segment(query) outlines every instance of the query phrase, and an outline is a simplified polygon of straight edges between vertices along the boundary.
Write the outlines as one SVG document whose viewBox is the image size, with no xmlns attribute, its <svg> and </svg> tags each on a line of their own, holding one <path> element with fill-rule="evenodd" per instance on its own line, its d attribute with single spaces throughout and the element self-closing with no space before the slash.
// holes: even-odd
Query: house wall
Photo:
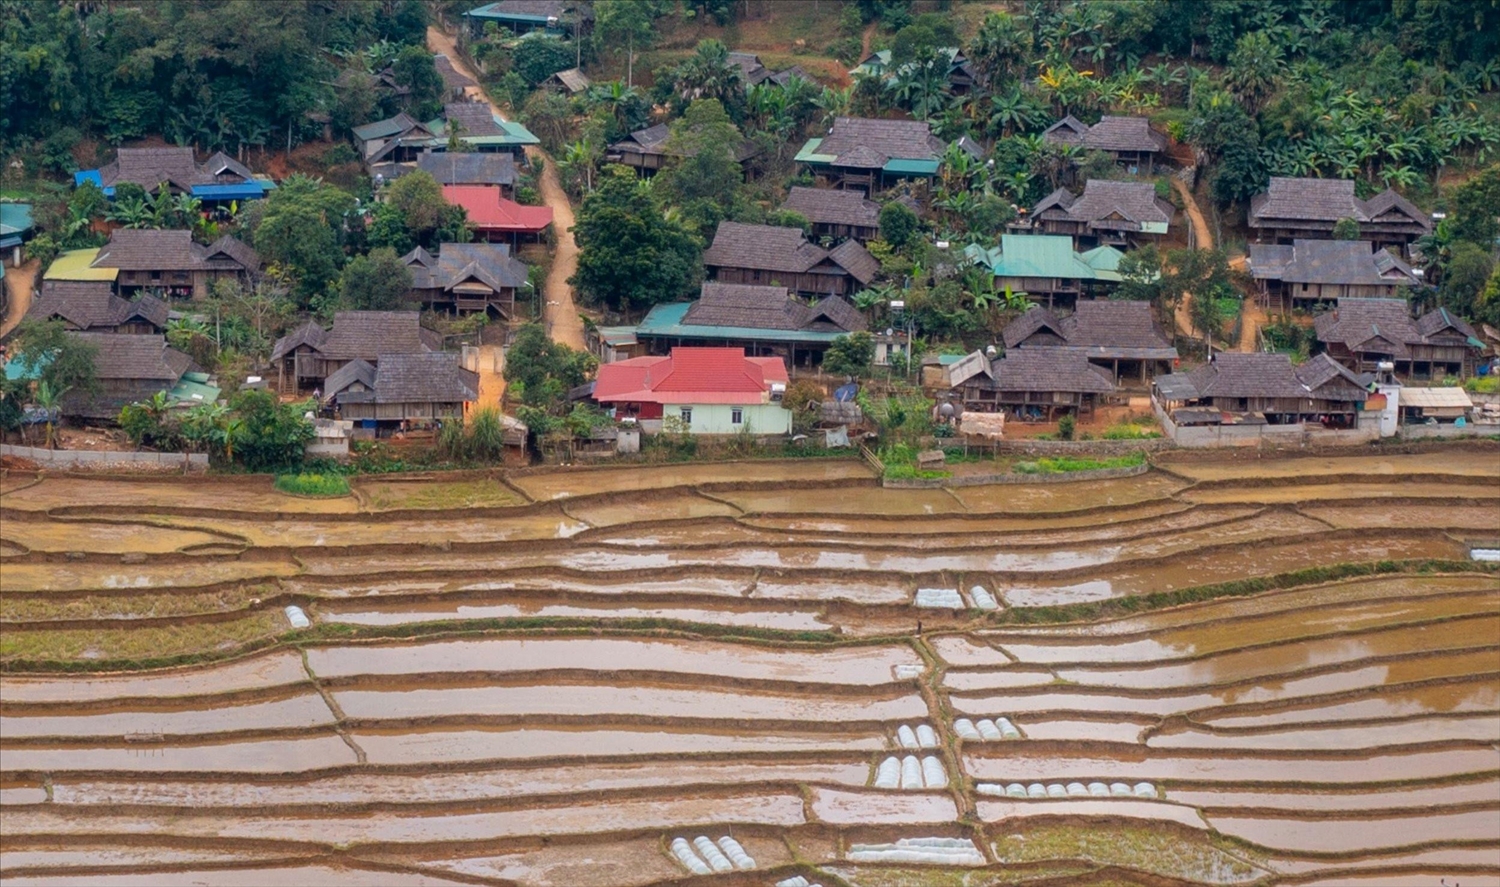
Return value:
<svg viewBox="0 0 1500 887">
<path fill-rule="evenodd" d="M 851 276 L 845 275 L 801 273 L 792 273 L 720 266 L 712 266 L 711 271 L 714 279 L 724 283 L 767 286 L 782 286 L 800 294 L 813 296 L 844 295 L 858 288 Z"/>
<path fill-rule="evenodd" d="M 687 430 L 693 434 L 738 434 L 742 433 L 760 435 L 787 434 L 791 429 L 791 412 L 778 404 L 756 404 L 739 407 L 743 412 L 743 422 L 738 425 L 732 423 L 731 411 L 736 408 L 728 405 L 666 405 L 664 415 L 680 419 L 683 406 L 689 406 L 691 410 L 691 422 Z"/>
</svg>

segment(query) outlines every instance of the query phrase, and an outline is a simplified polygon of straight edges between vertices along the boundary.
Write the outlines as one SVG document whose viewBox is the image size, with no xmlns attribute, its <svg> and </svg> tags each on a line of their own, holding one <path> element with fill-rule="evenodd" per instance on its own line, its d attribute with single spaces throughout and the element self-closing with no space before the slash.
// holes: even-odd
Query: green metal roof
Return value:
<svg viewBox="0 0 1500 887">
<path fill-rule="evenodd" d="M 986 255 L 996 277 L 1013 277 L 1094 279 L 1100 276 L 1095 269 L 1073 250 L 1071 238 L 1065 236 L 1043 235 L 1021 235 L 1003 234 L 998 256 L 992 251 Z"/>
<path fill-rule="evenodd" d="M 539 145 L 541 140 L 519 122 L 502 120 L 497 115 L 494 122 L 503 131 L 503 135 L 476 135 L 464 134 L 461 140 L 476 147 L 491 146 L 518 146 Z M 424 125 L 436 136 L 425 141 L 430 148 L 447 148 L 446 120 L 439 118 Z"/>
<path fill-rule="evenodd" d="M 935 159 L 905 159 L 893 158 L 884 165 L 883 170 L 887 174 L 930 176 L 938 174 L 939 161 Z"/>
<path fill-rule="evenodd" d="M 1119 264 L 1124 255 L 1121 251 L 1111 246 L 1106 245 L 1081 253 L 1080 258 L 1094 270 L 1096 279 L 1115 281 L 1120 281 L 1121 277 L 1118 272 Z"/>
<path fill-rule="evenodd" d="M 816 151 L 823 141 L 823 138 L 811 138 L 807 142 L 794 158 L 796 162 L 820 164 L 828 164 L 837 158 L 833 155 L 820 154 Z"/>
<path fill-rule="evenodd" d="M 194 405 L 201 403 L 215 403 L 220 397 L 221 389 L 208 383 L 206 374 L 189 372 L 185 374 L 179 382 L 168 391 L 168 395 L 172 400 Z"/>
<path fill-rule="evenodd" d="M 675 303 L 655 306 L 635 329 L 636 337 L 663 337 L 697 339 L 736 340 L 751 340 L 794 343 L 830 343 L 839 336 L 848 334 L 841 332 L 816 332 L 739 327 L 696 325 L 688 325 L 681 322 L 692 303 Z"/>
</svg>

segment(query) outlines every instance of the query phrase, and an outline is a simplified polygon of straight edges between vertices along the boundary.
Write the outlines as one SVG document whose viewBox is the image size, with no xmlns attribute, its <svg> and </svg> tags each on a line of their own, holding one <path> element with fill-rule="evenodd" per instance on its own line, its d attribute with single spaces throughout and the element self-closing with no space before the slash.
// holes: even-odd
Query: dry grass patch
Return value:
<svg viewBox="0 0 1500 887">
<path fill-rule="evenodd" d="M 367 498 L 371 510 L 380 511 L 414 509 L 442 510 L 447 509 L 505 507 L 525 505 L 525 501 L 497 480 L 484 478 L 475 480 L 442 482 L 422 481 L 393 481 L 357 482 L 358 489 Z"/>
<path fill-rule="evenodd" d="M 88 619 L 117 619 L 122 621 L 143 618 L 185 616 L 247 609 L 253 600 L 268 597 L 277 593 L 272 586 L 239 586 L 233 588 L 198 594 L 178 594 L 102 595 L 63 600 L 50 600 L 45 597 L 0 597 L 0 620 L 7 622 L 29 622 Z"/>
<path fill-rule="evenodd" d="M 0 662 L 73 662 L 108 661 L 126 669 L 148 667 L 153 661 L 228 653 L 254 642 L 269 640 L 289 627 L 279 611 L 263 611 L 233 621 L 182 625 L 169 627 L 65 630 L 7 630 L 0 634 Z"/>
<path fill-rule="evenodd" d="M 1267 874 L 1257 860 L 1248 860 L 1240 854 L 1230 854 L 1201 837 L 1192 836 L 1179 829 L 1149 828 L 1116 823 L 1107 829 L 1064 824 L 1028 826 L 1023 832 L 999 837 L 994 843 L 995 856 L 1003 863 L 1023 863 L 1065 859 L 1088 860 L 1104 865 L 1114 865 L 1191 881 L 1216 884 L 1249 883 Z"/>
</svg>

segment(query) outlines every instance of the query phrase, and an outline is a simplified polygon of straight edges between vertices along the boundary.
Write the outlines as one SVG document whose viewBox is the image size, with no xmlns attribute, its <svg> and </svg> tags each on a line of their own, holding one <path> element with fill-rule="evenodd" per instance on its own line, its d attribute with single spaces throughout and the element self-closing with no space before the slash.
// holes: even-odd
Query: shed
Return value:
<svg viewBox="0 0 1500 887">
<path fill-rule="evenodd" d="M 1451 420 L 1467 415 L 1473 408 L 1473 402 L 1463 388 L 1455 387 L 1436 387 L 1432 388 L 1404 387 L 1400 389 L 1398 401 L 1404 421 L 1420 421 L 1426 419 Z"/>
</svg>

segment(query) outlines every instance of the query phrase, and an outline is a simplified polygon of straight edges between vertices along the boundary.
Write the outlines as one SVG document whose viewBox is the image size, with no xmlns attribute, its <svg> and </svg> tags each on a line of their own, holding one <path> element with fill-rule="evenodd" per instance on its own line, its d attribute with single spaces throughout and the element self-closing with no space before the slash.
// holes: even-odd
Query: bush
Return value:
<svg viewBox="0 0 1500 887">
<path fill-rule="evenodd" d="M 1500 375 L 1490 375 L 1482 377 L 1470 377 L 1464 384 L 1465 389 L 1474 393 L 1500 393 Z"/>
<path fill-rule="evenodd" d="M 1076 420 L 1073 415 L 1069 414 L 1063 416 L 1058 423 L 1058 435 L 1061 440 L 1070 441 L 1074 439 L 1076 424 Z"/>
<path fill-rule="evenodd" d="M 334 474 L 299 473 L 278 475 L 275 481 L 275 489 L 293 495 L 313 497 L 340 497 L 349 495 L 350 489 L 347 478 L 342 475 Z"/>
</svg>

